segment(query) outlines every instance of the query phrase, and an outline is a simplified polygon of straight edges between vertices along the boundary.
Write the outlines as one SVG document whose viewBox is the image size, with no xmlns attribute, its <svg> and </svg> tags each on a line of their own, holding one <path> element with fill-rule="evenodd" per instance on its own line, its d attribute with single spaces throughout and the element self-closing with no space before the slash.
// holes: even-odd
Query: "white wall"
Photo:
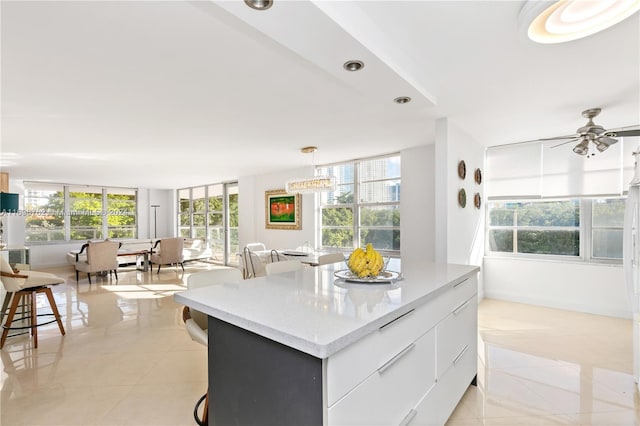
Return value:
<svg viewBox="0 0 640 426">
<path fill-rule="evenodd" d="M 251 242 L 262 242 L 270 249 L 279 249 L 296 248 L 306 242 L 314 244 L 315 239 L 316 217 L 314 198 L 315 194 L 302 194 L 301 216 L 302 230 L 294 230 L 265 229 L 265 191 L 271 190 L 284 189 L 287 180 L 298 177 L 313 176 L 314 172 L 313 166 L 309 166 L 275 173 L 244 177 L 238 179 L 239 191 L 239 209 L 240 213 L 239 222 L 239 236 L 240 248 Z"/>
<path fill-rule="evenodd" d="M 400 207 L 401 211 L 401 255 L 404 260 L 413 259 L 420 261 L 435 261 L 435 252 L 436 248 L 435 239 L 435 173 L 434 169 L 435 157 L 435 145 L 425 145 L 401 151 L 401 164 L 402 182 Z"/>
<path fill-rule="evenodd" d="M 623 278 L 622 266 L 587 263 L 514 259 L 509 257 L 493 257 L 487 256 L 484 260 L 485 297 L 604 315 L 626 318 L 631 318 L 631 308 Z"/>
<path fill-rule="evenodd" d="M 435 179 L 436 187 L 435 192 L 436 214 L 435 218 L 436 236 L 436 259 L 442 262 L 468 264 L 481 266 L 484 253 L 484 208 L 476 209 L 473 201 L 476 191 L 483 197 L 483 184 L 477 185 L 474 180 L 474 172 L 477 167 L 484 171 L 484 148 L 473 137 L 457 127 L 446 118 L 436 120 L 436 146 L 435 151 L 436 175 Z M 458 190 L 465 188 L 467 198 L 465 209 L 458 205 Z M 458 174 L 458 164 L 462 159 L 466 164 L 466 178 L 461 180 Z M 481 273 L 479 280 L 479 297 L 483 296 L 483 281 Z"/>
</svg>

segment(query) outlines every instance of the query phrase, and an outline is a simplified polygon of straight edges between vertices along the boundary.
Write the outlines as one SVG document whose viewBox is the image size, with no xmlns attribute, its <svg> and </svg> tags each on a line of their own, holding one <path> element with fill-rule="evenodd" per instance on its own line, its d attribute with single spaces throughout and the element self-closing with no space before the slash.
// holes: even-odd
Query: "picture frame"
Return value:
<svg viewBox="0 0 640 426">
<path fill-rule="evenodd" d="M 300 194 L 290 194 L 283 190 L 273 190 L 265 191 L 265 228 L 270 229 L 299 230 L 302 228 L 301 219 L 301 199 Z"/>
</svg>

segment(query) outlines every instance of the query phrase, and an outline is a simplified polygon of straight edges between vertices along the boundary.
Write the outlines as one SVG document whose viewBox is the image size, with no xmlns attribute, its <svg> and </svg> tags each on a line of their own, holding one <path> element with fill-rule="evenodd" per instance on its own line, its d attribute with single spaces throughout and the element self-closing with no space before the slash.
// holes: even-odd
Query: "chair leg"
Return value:
<svg viewBox="0 0 640 426">
<path fill-rule="evenodd" d="M 90 273 L 87 273 L 87 277 L 88 277 L 89 284 L 92 284 L 91 281 Z"/>
<path fill-rule="evenodd" d="M 12 292 L 6 292 L 2 307 L 2 312 L 0 312 L 0 326 L 3 324 L 2 320 L 6 313 L 13 294 L 15 294 Z"/>
<path fill-rule="evenodd" d="M 58 309 L 53 296 L 51 288 L 45 287 L 42 291 L 44 292 L 50 304 L 53 313 L 59 328 L 62 335 L 65 335 L 65 332 Z"/>
<path fill-rule="evenodd" d="M 118 280 L 117 271 L 118 270 L 113 270 L 113 272 L 115 276 L 116 281 Z"/>
<path fill-rule="evenodd" d="M 182 267 L 182 271 L 184 272 L 184 267 L 183 262 L 180 262 L 180 266 Z"/>
<path fill-rule="evenodd" d="M 31 319 L 30 325 L 31 327 L 31 334 L 33 338 L 34 344 L 34 348 L 38 348 L 38 342 L 37 319 L 36 303 L 37 299 L 36 296 L 37 292 L 33 291 L 29 293 L 30 301 L 30 305 L 31 313 L 30 311 Z"/>
<path fill-rule="evenodd" d="M 5 325 L 3 327 L 2 337 L 0 339 L 0 349 L 3 347 L 9 332 L 9 328 L 11 323 L 12 322 L 16 312 L 19 304 L 25 293 L 21 292 L 16 292 L 14 295 Z"/>
<path fill-rule="evenodd" d="M 204 404 L 203 415 L 203 423 L 206 425 L 210 424 L 209 423 L 208 417 L 209 407 L 209 390 L 207 390 L 206 396 Z"/>
<path fill-rule="evenodd" d="M 159 274 L 161 266 L 161 264 L 158 264 L 158 268 L 157 273 Z"/>
<path fill-rule="evenodd" d="M 79 272 L 77 269 L 75 272 L 76 280 L 77 283 L 79 280 Z"/>
</svg>

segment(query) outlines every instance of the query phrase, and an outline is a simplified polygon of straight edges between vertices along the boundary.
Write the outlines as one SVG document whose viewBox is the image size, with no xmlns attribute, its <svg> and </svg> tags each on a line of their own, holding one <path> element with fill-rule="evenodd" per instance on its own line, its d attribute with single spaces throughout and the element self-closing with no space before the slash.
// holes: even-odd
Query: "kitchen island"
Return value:
<svg viewBox="0 0 640 426">
<path fill-rule="evenodd" d="M 336 281 L 334 271 L 345 267 L 344 262 L 232 283 L 228 283 L 174 294 L 175 300 L 209 315 L 209 358 L 210 425 L 334 425 L 444 424 L 476 374 L 477 346 L 477 273 L 479 268 L 475 266 L 427 263 L 402 265 L 402 281 L 388 284 L 364 284 Z M 400 261 L 392 261 L 389 269 L 399 271 Z"/>
</svg>

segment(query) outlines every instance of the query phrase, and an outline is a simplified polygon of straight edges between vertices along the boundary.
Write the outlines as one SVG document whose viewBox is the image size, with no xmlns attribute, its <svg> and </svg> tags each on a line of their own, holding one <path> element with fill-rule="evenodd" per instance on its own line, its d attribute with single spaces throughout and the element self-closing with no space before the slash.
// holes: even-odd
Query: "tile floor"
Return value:
<svg viewBox="0 0 640 426">
<path fill-rule="evenodd" d="M 189 340 L 181 319 L 181 307 L 171 298 L 174 292 L 184 290 L 187 277 L 192 273 L 215 266 L 206 263 L 188 262 L 184 273 L 168 268 L 159 274 L 120 269 L 118 286 L 99 278 L 90 287 L 85 277 L 76 285 L 73 271 L 67 267 L 49 270 L 67 279 L 67 283 L 53 288 L 67 334 L 62 338 L 55 324 L 40 327 L 38 349 L 33 349 L 28 336 L 11 337 L 0 352 L 0 425 L 195 425 L 192 414 L 194 403 L 206 390 L 206 348 Z M 640 425 L 640 397 L 632 378 L 632 321 L 484 299 L 479 308 L 479 328 L 478 387 L 470 387 L 450 419 L 447 425 Z"/>
</svg>

